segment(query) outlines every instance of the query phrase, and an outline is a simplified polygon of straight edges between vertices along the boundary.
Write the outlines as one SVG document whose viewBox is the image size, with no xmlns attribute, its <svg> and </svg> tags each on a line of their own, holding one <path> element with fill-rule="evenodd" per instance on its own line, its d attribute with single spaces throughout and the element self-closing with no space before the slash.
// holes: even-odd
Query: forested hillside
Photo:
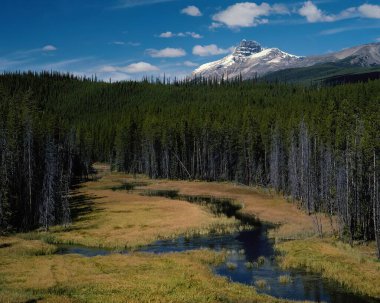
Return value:
<svg viewBox="0 0 380 303">
<path fill-rule="evenodd" d="M 47 229 L 54 224 L 70 224 L 69 189 L 77 177 L 80 178 L 87 174 L 89 162 L 80 153 L 75 129 L 69 129 L 61 117 L 46 111 L 46 104 L 43 97 L 37 97 L 33 90 L 38 87 L 28 84 L 28 88 L 16 87 L 11 88 L 1 82 L 0 87 L 0 230 L 28 230 L 40 226 Z"/>
<path fill-rule="evenodd" d="M 6 74 L 0 77 L 1 97 L 0 152 L 1 158 L 0 191 L 0 222 L 2 226 L 19 227 L 41 225 L 46 227 L 54 223 L 67 222 L 67 185 L 74 167 L 79 175 L 91 161 L 106 161 L 112 163 L 114 169 L 135 173 L 144 173 L 153 178 L 169 178 L 237 181 L 245 184 L 272 187 L 303 207 L 310 214 L 321 211 L 338 216 L 340 224 L 339 235 L 349 241 L 377 239 L 380 254 L 379 158 L 380 152 L 380 81 L 324 87 L 237 81 L 220 83 L 201 81 L 169 84 L 141 82 L 129 82 L 110 84 L 55 74 Z M 27 223 L 20 222 L 21 217 Z"/>
</svg>

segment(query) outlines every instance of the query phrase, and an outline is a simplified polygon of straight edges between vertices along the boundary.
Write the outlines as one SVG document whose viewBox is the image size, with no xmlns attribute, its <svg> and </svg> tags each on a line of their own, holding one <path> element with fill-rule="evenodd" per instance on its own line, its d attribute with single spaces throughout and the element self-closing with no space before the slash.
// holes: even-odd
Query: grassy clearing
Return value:
<svg viewBox="0 0 380 303">
<path fill-rule="evenodd" d="M 25 240 L 14 238 L 1 238 L 0 243 L 10 243 L 11 245 L 0 249 L 0 302 L 25 302 L 35 300 L 41 302 L 156 302 L 253 302 L 271 303 L 288 301 L 274 299 L 264 295 L 257 294 L 253 288 L 235 283 L 231 283 L 226 279 L 214 275 L 210 269 L 210 264 L 217 264 L 224 261 L 224 255 L 207 250 L 189 252 L 178 254 L 153 255 L 143 254 L 121 255 L 116 254 L 104 257 L 84 258 L 77 255 L 61 255 L 35 256 L 29 253 L 24 255 L 25 251 L 33 250 L 30 246 L 31 240 Z M 43 242 L 32 240 L 35 247 L 46 246 Z"/>
<path fill-rule="evenodd" d="M 237 185 L 225 182 L 196 182 L 160 180 L 150 184 L 147 188 L 155 190 L 166 189 L 180 189 L 180 194 L 193 195 L 209 195 L 217 197 L 229 197 L 243 203 L 242 213 L 257 217 L 260 221 L 272 223 L 278 227 L 271 230 L 269 235 L 275 239 L 276 247 L 285 255 L 281 260 L 282 266 L 289 268 L 304 267 L 310 271 L 321 272 L 323 276 L 330 278 L 346 286 L 353 292 L 380 298 L 379 288 L 380 274 L 379 262 L 375 260 L 375 248 L 372 243 L 368 246 L 364 245 L 358 245 L 352 248 L 339 242 L 333 237 L 334 221 L 323 215 L 319 215 L 323 226 L 324 234 L 324 239 L 316 238 L 317 231 L 313 223 L 313 219 L 295 205 L 289 202 L 284 198 L 271 192 L 270 190 Z M 257 260 L 257 266 L 261 263 L 266 260 Z"/>
<path fill-rule="evenodd" d="M 140 194 L 144 185 L 155 182 L 143 177 L 132 179 L 127 175 L 119 173 L 103 173 L 103 177 L 97 181 L 86 182 L 73 193 L 73 208 L 74 222 L 69 228 L 55 227 L 48 233 L 41 232 L 33 235 L 36 239 L 41 238 L 47 239 L 49 243 L 76 244 L 94 247 L 104 247 L 116 249 L 133 248 L 151 243 L 159 239 L 166 239 L 175 238 L 181 235 L 188 237 L 212 233 L 218 233 L 233 232 L 239 229 L 239 221 L 225 216 L 215 215 L 205 207 L 201 207 L 187 202 L 160 197 L 144 196 Z M 120 185 L 125 186 L 126 183 L 139 184 L 141 188 L 137 187 L 133 190 L 114 190 Z"/>
<path fill-rule="evenodd" d="M 275 225 L 278 227 L 271 231 L 271 236 L 278 241 L 296 239 L 302 239 L 306 237 L 312 236 L 317 232 L 313 223 L 312 218 L 307 215 L 294 204 L 289 202 L 279 195 L 273 193 L 269 190 L 245 186 L 238 185 L 228 182 L 212 182 L 165 180 L 156 180 L 148 185 L 144 190 L 169 190 L 178 191 L 180 188 L 180 194 L 186 195 L 205 196 L 210 196 L 222 198 L 228 197 L 237 201 L 242 202 L 243 206 L 242 212 L 247 215 L 258 218 L 261 222 L 267 222 Z M 329 218 L 322 216 L 321 218 L 324 230 L 327 235 L 331 233 L 331 224 Z"/>
<path fill-rule="evenodd" d="M 285 302 L 257 294 L 251 287 L 230 283 L 225 279 L 213 275 L 208 265 L 218 262 L 224 262 L 223 256 L 209 251 L 202 251 L 155 256 L 140 254 L 88 258 L 72 255 L 52 255 L 56 249 L 53 243 L 79 244 L 87 246 L 115 248 L 136 247 L 160 239 L 214 232 L 236 231 L 238 223 L 235 219 L 214 215 L 208 208 L 186 202 L 160 197 L 141 196 L 144 190 L 178 190 L 185 195 L 229 197 L 243 203 L 242 213 L 279 225 L 271 234 L 277 241 L 277 247 L 283 254 L 281 264 L 285 267 L 303 267 L 316 271 L 345 285 L 355 292 L 379 297 L 380 265 L 374 258 L 374 246 L 359 246 L 352 248 L 329 237 L 323 240 L 313 237 L 315 231 L 311 218 L 284 199 L 263 190 L 226 183 L 152 180 L 140 175 L 136 179 L 124 174 L 109 174 L 106 166 L 97 167 L 103 177 L 99 180 L 85 183 L 73 193 L 73 223 L 69 228 L 55 227 L 49 233 L 37 232 L 17 235 L 13 237 L 0 237 L 0 302 L 23 302 L 41 298 L 41 302 Z M 324 229 L 329 236 L 330 224 L 327 218 L 323 218 Z M 251 264 L 256 269 L 266 259 L 260 259 Z M 125 186 L 126 182 L 133 182 L 133 187 Z"/>
<path fill-rule="evenodd" d="M 280 243 L 275 247 L 284 254 L 280 259 L 280 264 L 285 268 L 296 268 L 303 267 L 315 272 L 320 272 L 324 277 L 335 280 L 345 286 L 353 292 L 380 298 L 380 262 L 376 261 L 371 249 L 368 247 L 359 246 L 352 248 L 348 245 L 328 239 L 323 240 L 317 239 L 305 239 Z"/>
</svg>

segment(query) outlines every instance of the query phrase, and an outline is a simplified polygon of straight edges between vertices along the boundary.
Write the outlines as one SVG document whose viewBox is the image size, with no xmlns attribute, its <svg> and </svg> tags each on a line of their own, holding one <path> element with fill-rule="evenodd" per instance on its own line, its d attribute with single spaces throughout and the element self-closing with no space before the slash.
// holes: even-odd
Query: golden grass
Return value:
<svg viewBox="0 0 380 303">
<path fill-rule="evenodd" d="M 119 185 L 125 180 L 133 182 L 132 178 L 127 175 L 119 173 L 108 173 L 105 169 L 102 173 L 103 177 L 97 181 L 85 182 L 73 195 L 78 200 L 73 212 L 79 212 L 80 216 L 75 220 L 70 228 L 55 227 L 49 232 L 50 242 L 55 243 L 77 244 L 95 247 L 124 248 L 132 248 L 148 244 L 160 239 L 174 238 L 180 235 L 188 236 L 205 234 L 213 232 L 237 231 L 240 222 L 235 219 L 222 216 L 215 216 L 208 209 L 184 201 L 174 200 L 161 197 L 142 196 L 140 190 L 127 191 L 121 190 L 114 191 L 112 188 Z M 144 176 L 137 180 L 148 181 Z M 44 233 L 40 233 L 38 237 L 45 237 Z M 150 184 L 156 181 L 149 181 Z"/>
<path fill-rule="evenodd" d="M 175 190 L 180 189 L 180 193 L 187 195 L 208 195 L 223 198 L 228 197 L 242 202 L 244 206 L 242 210 L 244 213 L 258 218 L 261 222 L 266 222 L 279 226 L 271 232 L 271 236 L 278 240 L 301 239 L 315 234 L 317 231 L 313 223 L 312 217 L 308 216 L 303 210 L 297 208 L 296 204 L 290 203 L 283 197 L 269 191 L 259 188 L 237 185 L 230 182 L 205 182 L 195 181 L 191 182 L 187 181 L 168 180 L 156 180 L 147 186 L 146 189 L 158 190 L 162 189 Z M 331 233 L 331 225 L 329 217 L 321 216 L 324 232 L 327 234 Z"/>
<path fill-rule="evenodd" d="M 324 277 L 335 280 L 345 286 L 351 291 L 357 293 L 374 297 L 380 298 L 380 263 L 375 258 L 371 250 L 362 246 L 358 246 L 353 248 L 346 244 L 329 239 L 304 239 L 285 242 L 276 245 L 276 248 L 284 254 L 280 259 L 280 265 L 284 268 L 295 268 L 304 267 L 314 272 L 320 272 Z"/>
<path fill-rule="evenodd" d="M 166 180 L 152 180 L 140 175 L 136 179 L 124 174 L 110 173 L 107 165 L 98 166 L 102 178 L 98 181 L 87 182 L 73 193 L 76 199 L 73 211 L 75 219 L 70 228 L 56 227 L 47 233 L 42 232 L 17 235 L 13 237 L 0 237 L 0 302 L 24 302 L 28 300 L 41 298 L 41 302 L 285 302 L 254 293 L 252 288 L 234 283 L 229 283 L 226 279 L 213 275 L 209 268 L 210 264 L 223 261 L 223 256 L 209 251 L 198 251 L 174 254 L 156 255 L 135 254 L 129 255 L 112 255 L 104 257 L 86 258 L 74 255 L 51 255 L 57 247 L 46 243 L 73 243 L 91 246 L 115 248 L 134 247 L 147 244 L 158 239 L 187 235 L 206 233 L 217 230 L 222 231 L 236 229 L 238 222 L 234 219 L 214 216 L 209 210 L 188 202 L 140 195 L 142 188 L 131 191 L 113 191 L 112 187 L 119 186 L 125 180 L 148 185 L 146 189 L 174 189 L 185 195 L 207 195 L 233 198 L 245 204 L 242 212 L 279 226 L 270 235 L 276 238 L 277 248 L 285 254 L 280 263 L 285 267 L 306 267 L 310 270 L 322 272 L 324 276 L 337 280 L 356 292 L 378 297 L 379 293 L 380 268 L 373 255 L 374 247 L 359 246 L 352 248 L 331 239 L 310 238 L 315 234 L 312 218 L 281 197 L 256 188 L 235 185 L 231 183 L 174 181 Z M 323 226 L 328 236 L 331 230 L 329 220 L 323 217 Z M 283 243 L 284 239 L 298 239 Z M 258 263 L 253 261 L 252 266 L 257 267 Z"/>
<path fill-rule="evenodd" d="M 244 207 L 241 211 L 246 214 L 257 217 L 260 221 L 275 224 L 276 228 L 270 231 L 270 236 L 276 239 L 278 249 L 286 254 L 282 262 L 284 267 L 305 267 L 311 271 L 321 272 L 324 276 L 335 280 L 347 286 L 354 292 L 379 297 L 380 263 L 376 261 L 374 255 L 375 249 L 373 245 L 365 246 L 361 245 L 349 249 L 347 245 L 339 244 L 333 237 L 334 221 L 326 216 L 319 214 L 322 223 L 325 239 L 316 238 L 317 230 L 313 223 L 313 218 L 300 209 L 294 204 L 290 203 L 284 198 L 267 190 L 237 185 L 227 182 L 213 182 L 158 180 L 151 183 L 147 188 L 156 190 L 165 189 L 180 189 L 180 193 L 187 195 L 209 195 L 217 197 L 228 197 L 242 202 Z M 350 265 L 354 265 L 354 271 L 350 270 Z M 341 257 L 334 257 L 333 251 Z"/>
<path fill-rule="evenodd" d="M 264 289 L 262 288 L 267 288 L 268 286 L 268 284 L 266 280 L 264 279 L 259 279 L 255 281 L 255 285 L 259 288 Z"/>
<path fill-rule="evenodd" d="M 288 284 L 292 282 L 292 280 L 291 276 L 287 275 L 281 275 L 280 277 L 279 275 L 278 281 L 279 279 L 279 283 L 284 284 Z"/>
<path fill-rule="evenodd" d="M 160 255 L 140 254 L 121 255 L 116 254 L 103 257 L 85 258 L 77 255 L 23 256 L 14 252 L 18 250 L 25 251 L 29 249 L 31 241 L 14 238 L 0 238 L 0 243 L 11 243 L 11 246 L 0 248 L 0 302 L 24 302 L 35 299 L 39 302 L 127 302 L 131 303 L 144 302 L 266 302 L 288 302 L 257 294 L 253 288 L 236 283 L 230 283 L 227 279 L 214 275 L 210 269 L 210 265 L 223 262 L 224 256 L 208 250 Z M 43 243 L 33 242 L 34 245 L 46 245 Z"/>
</svg>

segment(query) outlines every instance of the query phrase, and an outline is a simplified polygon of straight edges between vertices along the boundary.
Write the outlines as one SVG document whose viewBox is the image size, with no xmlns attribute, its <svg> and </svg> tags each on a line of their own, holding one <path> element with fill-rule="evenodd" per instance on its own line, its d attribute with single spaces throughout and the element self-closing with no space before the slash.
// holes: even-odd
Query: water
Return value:
<svg viewBox="0 0 380 303">
<path fill-rule="evenodd" d="M 151 245 L 142 248 L 137 251 L 142 252 L 157 254 L 172 252 L 181 252 L 203 248 L 207 248 L 218 251 L 225 250 L 229 252 L 226 262 L 217 266 L 213 269 L 216 274 L 227 277 L 234 282 L 238 282 L 249 285 L 254 285 L 256 281 L 264 279 L 267 283 L 267 287 L 256 287 L 258 292 L 265 293 L 274 297 L 295 300 L 308 300 L 318 302 L 343 303 L 375 303 L 380 301 L 375 299 L 357 296 L 349 293 L 342 287 L 338 284 L 323 278 L 318 274 L 309 273 L 303 270 L 283 270 L 279 267 L 274 259 L 275 255 L 273 247 L 273 242 L 266 236 L 266 227 L 262 226 L 250 231 L 243 231 L 238 233 L 223 235 L 213 235 L 190 238 L 180 237 L 174 240 L 160 240 Z M 69 245 L 59 247 L 58 254 L 78 254 L 89 257 L 110 255 L 108 254 L 116 253 L 110 250 Z M 257 262 L 258 258 L 263 256 L 266 259 L 263 265 L 249 269 L 246 265 L 247 262 Z M 291 277 L 292 282 L 285 284 L 280 284 L 279 277 L 283 275 L 287 275 Z M 229 262 L 237 265 L 236 269 L 230 269 L 226 266 Z M 126 250 L 118 253 L 128 253 Z"/>
<path fill-rule="evenodd" d="M 68 254 L 78 254 L 86 257 L 90 257 L 103 256 L 109 255 L 114 252 L 111 250 L 99 248 L 82 246 L 78 245 L 59 245 L 58 247 L 57 254 L 63 255 Z"/>
<path fill-rule="evenodd" d="M 259 280 L 264 280 L 266 285 L 262 287 L 256 287 L 257 291 L 279 298 L 294 300 L 308 300 L 318 302 L 341 303 L 379 303 L 380 300 L 350 294 L 347 290 L 338 284 L 323 278 L 318 274 L 309 273 L 304 270 L 282 270 L 275 261 L 275 253 L 272 240 L 268 238 L 267 233 L 268 226 L 258 225 L 252 230 L 232 234 L 200 236 L 190 238 L 180 237 L 174 240 L 161 240 L 142 248 L 137 251 L 156 254 L 172 252 L 180 252 L 205 248 L 218 251 L 225 250 L 229 253 L 226 262 L 213 268 L 214 272 L 218 275 L 226 277 L 232 281 L 254 286 Z M 218 203 L 218 198 L 190 196 L 181 195 L 180 198 L 191 202 L 211 206 L 211 209 L 218 213 L 221 209 L 229 215 L 234 215 L 230 212 L 236 212 L 239 208 L 234 200 L 221 199 L 223 207 L 214 208 Z M 74 253 L 89 257 L 108 255 L 115 252 L 108 250 L 80 246 L 60 246 L 58 253 L 63 254 Z M 179 197 L 176 191 L 158 191 L 154 195 L 164 195 L 170 198 L 175 199 Z M 279 277 L 285 275 L 291 278 L 289 283 L 280 283 Z M 253 262 L 253 268 L 247 268 L 247 262 Z M 228 207 L 227 201 L 231 201 L 232 206 Z M 260 259 L 264 260 L 263 264 L 258 265 Z M 126 250 L 119 253 L 128 253 Z M 241 219 L 247 220 L 247 216 Z"/>
</svg>

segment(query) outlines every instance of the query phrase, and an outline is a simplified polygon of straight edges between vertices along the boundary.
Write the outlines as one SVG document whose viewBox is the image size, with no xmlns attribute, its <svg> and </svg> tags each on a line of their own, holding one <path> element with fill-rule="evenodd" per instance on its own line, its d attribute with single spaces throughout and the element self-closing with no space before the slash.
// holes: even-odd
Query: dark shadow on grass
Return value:
<svg viewBox="0 0 380 303">
<path fill-rule="evenodd" d="M 137 187 L 143 187 L 148 186 L 148 184 L 147 182 L 139 181 L 122 181 L 120 182 L 121 184 L 119 185 L 110 187 L 109 189 L 110 189 L 113 191 L 122 191 L 120 190 L 130 191 L 134 190 Z"/>
<path fill-rule="evenodd" d="M 86 195 L 81 193 L 76 193 L 74 192 L 70 199 L 71 218 L 73 222 L 76 221 L 82 221 L 87 220 L 85 217 L 86 215 L 94 212 L 95 211 L 101 211 L 102 209 L 103 208 L 95 207 L 94 201 L 102 198 L 104 197 Z"/>
</svg>

